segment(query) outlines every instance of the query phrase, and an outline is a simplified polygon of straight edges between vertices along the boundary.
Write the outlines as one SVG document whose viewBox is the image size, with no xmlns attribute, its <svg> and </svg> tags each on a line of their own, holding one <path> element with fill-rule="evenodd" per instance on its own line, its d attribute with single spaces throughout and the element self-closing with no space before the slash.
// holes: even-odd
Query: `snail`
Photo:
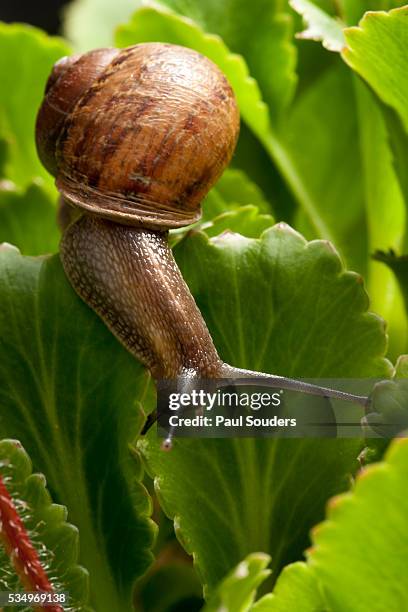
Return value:
<svg viewBox="0 0 408 612">
<path fill-rule="evenodd" d="M 63 234 L 60 253 L 64 270 L 75 291 L 101 318 L 123 345 L 149 369 L 154 379 L 257 379 L 262 376 L 266 384 L 325 396 L 339 397 L 365 403 L 364 398 L 286 378 L 242 370 L 224 363 L 219 356 L 203 318 L 175 262 L 168 244 L 168 230 L 193 224 L 201 215 L 201 202 L 232 159 L 239 132 L 239 112 L 232 88 L 219 68 L 204 56 L 190 49 L 170 44 L 148 43 L 121 49 L 101 49 L 62 59 L 55 65 L 46 85 L 45 96 L 37 117 L 36 132 L 37 150 L 42 163 L 56 179 L 56 185 L 61 195 Z"/>
</svg>

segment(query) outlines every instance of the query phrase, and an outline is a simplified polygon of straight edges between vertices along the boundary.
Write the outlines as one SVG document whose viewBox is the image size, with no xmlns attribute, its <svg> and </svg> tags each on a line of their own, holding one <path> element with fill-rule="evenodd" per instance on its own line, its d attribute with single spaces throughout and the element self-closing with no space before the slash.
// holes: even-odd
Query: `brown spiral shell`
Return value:
<svg viewBox="0 0 408 612">
<path fill-rule="evenodd" d="M 121 49 L 101 49 L 62 60 L 56 64 L 47 84 L 45 97 L 37 118 L 36 137 L 38 152 L 43 163 L 56 178 L 57 187 L 68 201 L 90 212 L 123 223 L 163 229 L 187 225 L 197 220 L 201 215 L 200 203 L 231 160 L 239 130 L 239 114 L 232 89 L 223 74 L 211 61 L 191 49 L 169 44 L 148 43 Z"/>
</svg>

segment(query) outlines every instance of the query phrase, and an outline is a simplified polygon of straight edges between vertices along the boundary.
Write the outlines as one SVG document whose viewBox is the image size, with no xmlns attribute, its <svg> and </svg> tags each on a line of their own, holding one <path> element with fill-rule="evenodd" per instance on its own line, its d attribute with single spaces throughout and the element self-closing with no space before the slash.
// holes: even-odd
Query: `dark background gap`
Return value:
<svg viewBox="0 0 408 612">
<path fill-rule="evenodd" d="M 68 0 L 0 0 L 0 21 L 9 22 L 24 22 L 41 28 L 51 34 L 56 34 L 60 33 L 61 25 L 61 14 L 63 6 L 68 3 Z"/>
</svg>

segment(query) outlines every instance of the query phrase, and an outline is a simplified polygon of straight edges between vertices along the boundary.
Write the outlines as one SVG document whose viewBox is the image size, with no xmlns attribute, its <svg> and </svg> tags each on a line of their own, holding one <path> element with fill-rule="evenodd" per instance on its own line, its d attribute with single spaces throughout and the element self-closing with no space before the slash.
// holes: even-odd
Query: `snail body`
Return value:
<svg viewBox="0 0 408 612">
<path fill-rule="evenodd" d="M 188 288 L 178 269 L 167 242 L 167 233 L 113 223 L 105 219 L 85 215 L 66 230 L 61 246 L 61 255 L 65 270 L 80 297 L 97 312 L 125 347 L 147 366 L 155 379 L 175 379 L 180 376 L 190 376 L 197 373 L 204 378 L 222 377 L 222 364 L 207 328 Z"/>
<path fill-rule="evenodd" d="M 282 377 L 241 370 L 224 363 L 220 358 L 201 314 L 177 266 L 167 243 L 168 230 L 194 223 L 201 215 L 200 203 L 230 162 L 239 133 L 239 113 L 233 92 L 224 75 L 212 62 L 195 51 L 174 45 L 151 43 L 121 49 L 101 49 L 58 61 L 50 75 L 36 125 L 37 149 L 43 164 L 55 177 L 61 196 L 60 220 L 64 229 L 61 245 L 61 260 L 67 276 L 76 292 L 101 318 L 127 349 L 147 366 L 154 378 L 190 380 L 197 378 L 254 379 L 258 385 L 260 376 L 267 385 L 363 402 L 361 398 Z"/>
<path fill-rule="evenodd" d="M 192 224 L 200 217 L 202 200 L 231 159 L 239 131 L 239 115 L 233 92 L 224 75 L 210 60 L 192 50 L 174 45 L 151 43 L 122 49 L 101 49 L 62 60 L 56 64 L 47 84 L 44 100 L 38 114 L 36 129 L 37 148 L 42 162 L 55 177 L 61 196 L 60 218 L 66 226 L 61 243 L 61 260 L 71 284 L 82 299 L 95 310 L 126 348 L 147 366 L 155 378 L 175 378 L 182 375 L 222 376 L 223 366 L 204 321 L 177 267 L 167 243 L 167 229 Z"/>
</svg>

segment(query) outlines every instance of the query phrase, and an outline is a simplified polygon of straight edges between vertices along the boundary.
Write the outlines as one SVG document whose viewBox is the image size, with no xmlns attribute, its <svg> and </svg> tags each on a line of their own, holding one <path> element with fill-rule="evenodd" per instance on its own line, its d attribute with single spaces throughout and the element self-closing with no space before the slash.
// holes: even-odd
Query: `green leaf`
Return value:
<svg viewBox="0 0 408 612">
<path fill-rule="evenodd" d="M 406 522 L 408 507 L 406 492 L 408 477 L 408 439 L 401 439 L 392 443 L 383 462 L 373 464 L 361 470 L 352 492 L 335 497 L 329 501 L 327 519 L 312 530 L 313 546 L 307 553 L 308 561 L 291 564 L 282 571 L 272 593 L 263 597 L 250 608 L 251 612 L 318 612 L 351 610 L 357 612 L 392 610 L 406 610 L 408 603 L 408 584 L 400 578 L 405 575 L 408 541 Z M 227 611 L 238 609 L 225 607 Z"/>
<path fill-rule="evenodd" d="M 298 562 L 285 567 L 281 573 L 274 588 L 273 593 L 264 596 L 252 606 L 251 612 L 325 612 L 326 608 L 318 587 L 317 580 L 306 563 Z"/>
<path fill-rule="evenodd" d="M 268 577 L 270 571 L 266 568 L 270 561 L 270 556 L 260 553 L 253 553 L 240 563 L 227 577 L 223 579 L 213 596 L 203 609 L 203 612 L 218 612 L 223 609 L 226 612 L 246 612 L 250 609 L 255 597 L 258 586 Z"/>
<path fill-rule="evenodd" d="M 287 221 L 289 223 L 293 221 L 293 214 L 297 206 L 296 202 L 286 183 L 276 167 L 271 161 L 270 155 L 260 141 L 245 123 L 242 120 L 237 146 L 232 161 L 233 167 L 243 170 L 250 179 L 257 184 L 267 199 L 272 211 L 279 219 Z"/>
<path fill-rule="evenodd" d="M 350 67 L 363 77 L 383 102 L 392 107 L 400 116 L 406 130 L 408 133 L 408 57 L 406 51 L 408 43 L 408 29 L 406 24 L 408 12 L 408 7 L 404 6 L 387 12 L 370 12 L 365 15 L 358 27 L 349 28 L 344 31 L 347 45 L 342 54 L 343 58 Z"/>
<path fill-rule="evenodd" d="M 88 598 L 88 572 L 77 564 L 79 544 L 78 531 L 74 526 L 66 522 L 67 516 L 66 508 L 53 504 L 46 488 L 46 482 L 43 474 L 33 474 L 31 460 L 18 441 L 12 440 L 0 440 L 0 474 L 30 541 L 36 552 L 39 561 L 54 589 L 69 592 L 71 606 L 78 612 L 84 612 L 90 609 L 85 605 Z M 0 588 L 4 591 L 21 591 L 22 587 L 14 566 L 3 547 L 3 543 L 7 541 L 7 535 L 0 545 Z"/>
<path fill-rule="evenodd" d="M 250 238 L 258 238 L 262 232 L 273 225 L 274 221 L 271 215 L 266 215 L 260 214 L 257 208 L 250 205 L 238 208 L 237 210 L 224 213 L 211 221 L 202 225 L 201 228 L 209 237 L 217 236 L 224 232 L 234 232 Z"/>
<path fill-rule="evenodd" d="M 102 47 L 113 46 L 113 31 L 115 26 L 121 22 L 127 20 L 135 10 L 141 4 L 141 0 L 115 0 L 115 2 L 108 0 L 74 0 L 63 9 L 63 28 L 64 34 L 73 45 L 74 49 L 78 52 L 83 52 Z"/>
<path fill-rule="evenodd" d="M 347 24 L 352 25 L 357 24 L 359 21 L 367 11 L 386 11 L 401 5 L 401 0 L 339 0 L 339 6 L 344 20 Z"/>
<path fill-rule="evenodd" d="M 263 230 L 273 225 L 274 221 L 270 214 L 261 214 L 261 211 L 270 211 L 271 209 L 257 185 L 251 181 L 243 171 L 235 169 L 227 169 L 214 188 L 212 188 L 202 203 L 202 218 L 192 228 L 197 229 L 203 229 L 210 236 L 214 236 L 226 230 L 238 232 L 248 237 L 258 238 Z M 171 231 L 170 235 L 173 245 L 185 235 L 192 226 Z"/>
<path fill-rule="evenodd" d="M 269 130 L 269 122 L 268 109 L 263 101 L 256 81 L 249 76 L 248 69 L 242 57 L 232 54 L 218 36 L 204 33 L 194 22 L 189 19 L 181 17 L 162 7 L 158 6 L 157 8 L 145 7 L 136 11 L 128 24 L 120 26 L 117 31 L 116 42 L 121 48 L 138 43 L 156 41 L 168 42 L 192 48 L 205 55 L 217 64 L 226 75 L 235 92 L 242 116 L 251 128 L 259 137 Z"/>
<path fill-rule="evenodd" d="M 258 587 L 263 582 L 270 572 L 265 569 L 270 560 L 269 556 L 259 553 L 253 553 L 237 566 L 225 579 L 221 581 L 207 605 L 203 608 L 203 612 L 216 612 L 223 610 L 230 612 L 322 612 L 326 609 L 318 587 L 316 578 L 306 563 L 302 562 L 293 563 L 285 567 L 279 577 L 272 593 L 265 595 L 253 604 Z"/>
<path fill-rule="evenodd" d="M 7 148 L 6 143 L 5 141 L 0 139 L 0 177 L 3 177 L 5 174 L 5 169 L 7 154 Z M 1 123 L 0 125 L 0 134 L 1 132 Z"/>
<path fill-rule="evenodd" d="M 313 86 L 316 80 L 320 78 L 324 72 L 332 67 L 336 64 L 338 58 L 336 53 L 329 52 L 320 44 L 313 44 L 308 40 L 299 38 L 295 34 L 298 51 L 298 84 L 296 97 L 304 92 L 308 88 Z M 295 32 L 300 32 L 303 28 L 303 21 L 299 14 L 295 14 L 296 19 Z"/>
<path fill-rule="evenodd" d="M 271 2 L 267 0 L 258 1 L 254 5 L 240 0 L 234 3 L 239 5 L 236 10 L 241 14 L 244 6 L 246 10 L 244 15 L 245 23 L 241 30 L 241 40 L 239 44 L 229 43 L 228 38 L 226 40 L 232 50 L 240 53 L 245 57 L 252 75 L 257 79 L 264 99 L 268 105 L 274 127 L 278 126 L 284 112 L 290 105 L 294 97 L 297 83 L 296 65 L 297 59 L 297 52 L 293 39 L 293 27 L 292 16 L 284 9 L 285 3 L 279 1 Z M 220 1 L 219 5 L 224 6 Z"/>
<path fill-rule="evenodd" d="M 203 584 L 205 594 L 210 595 L 221 578 L 238 563 L 239 559 L 253 551 L 264 550 L 273 555 L 273 567 L 275 576 L 286 563 L 300 558 L 308 543 L 308 530 L 322 518 L 324 505 L 328 497 L 346 488 L 349 476 L 357 467 L 356 458 L 360 449 L 359 440 L 257 440 L 245 439 L 203 440 L 199 439 L 176 441 L 171 453 L 165 455 L 155 437 L 151 435 L 148 440 L 139 440 L 138 447 L 145 457 L 151 474 L 155 476 L 156 491 L 163 509 L 175 522 L 176 533 L 187 552 L 193 555 L 198 573 Z"/>
<path fill-rule="evenodd" d="M 354 377 L 387 376 L 391 372 L 390 365 L 383 357 L 387 345 L 383 321 L 374 314 L 367 314 L 368 300 L 361 277 L 354 273 L 345 271 L 333 246 L 324 241 L 306 242 L 300 235 L 285 224 L 277 224 L 257 240 L 246 239 L 238 234 L 216 237 L 210 240 L 200 233 L 192 232 L 175 250 L 176 258 L 205 318 L 224 360 L 241 367 L 298 377 Z M 310 334 L 310 310 L 314 310 L 313 319 L 318 323 Z M 329 350 L 326 344 L 329 334 L 334 351 Z M 223 278 L 222 288 L 216 278 Z"/>
<path fill-rule="evenodd" d="M 408 355 L 400 355 L 396 363 L 395 367 L 395 371 L 394 378 L 398 379 L 399 378 L 408 378 Z"/>
<path fill-rule="evenodd" d="M 359 136 L 368 236 L 368 252 L 372 253 L 378 250 L 394 249 L 400 251 L 403 245 L 406 223 L 406 212 L 404 198 L 394 166 L 394 160 L 390 145 L 387 127 L 377 100 L 362 81 L 355 79 L 354 83 L 359 121 Z M 391 272 L 371 259 L 368 274 L 368 288 L 373 310 L 380 313 L 388 322 L 390 337 L 390 348 L 392 347 L 394 354 L 398 354 L 405 349 L 405 341 L 407 322 L 404 316 L 404 311 L 397 284 Z"/>
<path fill-rule="evenodd" d="M 408 582 L 404 579 L 407 564 L 408 534 L 406 523 L 408 512 L 408 498 L 406 494 L 408 483 L 408 440 L 401 439 L 392 443 L 383 462 L 366 467 L 357 479 L 353 492 L 333 499 L 329 504 L 327 520 L 313 531 L 313 547 L 309 553 L 309 564 L 322 585 L 327 608 L 334 611 L 352 610 L 356 612 L 382 612 L 386 610 L 404 610 L 408 608 Z"/>
<path fill-rule="evenodd" d="M 395 372 L 392 380 L 384 380 L 377 383 L 372 390 L 370 397 L 370 412 L 366 417 L 367 428 L 368 426 L 366 437 L 370 438 L 370 433 L 374 432 L 386 438 L 401 435 L 402 432 L 408 429 L 408 355 L 400 355 L 395 366 Z M 380 423 L 386 423 L 385 427 Z"/>
<path fill-rule="evenodd" d="M 0 242 L 8 242 L 18 247 L 24 255 L 36 255 L 57 252 L 60 235 L 56 220 L 56 208 L 51 201 L 47 191 L 45 191 L 43 185 L 38 181 L 29 186 L 25 192 L 18 191 L 12 183 L 0 182 Z"/>
<path fill-rule="evenodd" d="M 391 249 L 389 252 L 382 251 L 378 251 L 373 255 L 374 259 L 387 265 L 393 272 L 399 284 L 404 301 L 406 313 L 408 318 L 408 255 L 397 256 L 395 252 Z"/>
<path fill-rule="evenodd" d="M 337 243 L 348 264 L 366 276 L 373 309 L 388 320 L 390 333 L 390 352 L 394 355 L 405 349 L 404 341 L 407 326 L 398 289 L 391 275 L 367 258 L 366 252 L 390 248 L 400 249 L 403 243 L 406 225 L 404 196 L 394 166 L 395 161 L 391 151 L 389 133 L 379 105 L 364 84 L 355 80 L 354 86 L 346 73 L 343 80 L 339 79 L 340 71 L 333 70 L 322 77 L 300 101 L 294 111 L 287 130 L 293 157 L 297 160 L 300 173 L 308 176 L 310 190 L 316 201 L 321 203 L 321 214 L 332 231 Z M 312 238 L 313 232 L 303 212 L 298 219 L 300 229 Z M 307 16 L 312 3 L 294 0 L 294 8 L 300 11 L 304 7 Z M 309 18 L 314 23 L 322 11 L 314 6 Z M 326 19 L 342 33 L 342 25 L 326 15 Z M 349 146 L 359 134 L 360 150 Z M 405 169 L 406 152 L 399 165 Z M 352 234 L 359 236 L 359 240 L 350 241 Z M 338 129 L 339 121 L 342 126 L 341 135 Z M 363 214 L 368 222 L 366 229 Z M 355 109 L 354 98 L 358 102 Z M 335 198 L 330 197 L 334 191 Z M 330 188 L 336 186 L 335 191 Z"/>
<path fill-rule="evenodd" d="M 143 573 L 151 560 L 152 527 L 148 517 L 150 510 L 149 497 L 140 482 L 142 473 L 138 459 L 131 456 L 128 446 L 137 435 L 141 422 L 136 400 L 145 397 L 146 377 L 144 371 L 117 342 L 92 311 L 77 298 L 65 277 L 58 258 L 23 258 L 15 248 L 3 247 L 0 254 L 0 436 L 20 439 L 33 460 L 34 468 L 46 474 L 54 499 L 68 507 L 70 519 L 79 529 L 81 540 L 80 562 L 90 571 L 91 603 L 98 612 L 126 611 L 131 609 L 131 593 L 134 579 Z"/>
<path fill-rule="evenodd" d="M 383 324 L 375 315 L 366 313 L 368 301 L 359 276 L 344 271 L 337 254 L 328 243 L 320 241 L 307 242 L 290 228 L 281 224 L 267 230 L 258 241 L 231 233 L 209 239 L 201 233 L 191 232 L 175 249 L 177 260 L 203 314 L 222 358 L 233 365 L 295 377 L 388 377 L 392 371 L 383 356 L 387 345 Z M 177 439 L 171 453 L 163 453 L 155 436 L 151 435 L 148 440 L 141 440 L 138 445 L 146 460 L 149 471 L 156 479 L 156 489 L 166 514 L 174 519 L 177 532 L 183 545 L 194 557 L 196 566 L 207 592 L 211 592 L 221 578 L 249 553 L 259 551 L 271 554 L 274 574 L 286 563 L 299 559 L 308 542 L 308 529 L 322 517 L 325 501 L 335 492 L 346 488 L 349 474 L 354 471 L 361 442 L 356 440 Z"/>
<path fill-rule="evenodd" d="M 371 401 L 370 412 L 366 417 L 366 421 L 371 430 L 385 437 L 397 436 L 408 428 L 408 378 L 402 378 L 400 377 L 394 380 L 388 380 L 377 383 L 374 388 L 371 395 Z"/>
<path fill-rule="evenodd" d="M 202 219 L 205 221 L 211 221 L 216 217 L 221 214 L 234 211 L 241 206 L 250 205 L 254 205 L 262 212 L 270 213 L 272 208 L 265 198 L 259 187 L 241 170 L 229 168 L 224 173 L 215 186 L 208 194 L 202 203 L 203 215 Z"/>
<path fill-rule="evenodd" d="M 408 505 L 405 493 L 408 479 L 408 439 L 401 439 L 392 443 L 383 462 L 372 464 L 360 472 L 353 491 L 331 499 L 328 505 L 328 516 L 324 522 L 313 529 L 313 546 L 307 553 L 308 559 L 307 563 L 300 562 L 287 566 L 280 575 L 272 593 L 263 597 L 250 608 L 252 612 L 318 612 L 351 610 L 358 612 L 392 610 L 406 610 L 408 603 L 408 585 L 401 577 L 405 574 L 408 543 L 406 520 Z"/>
<path fill-rule="evenodd" d="M 322 41 L 323 46 L 330 51 L 341 51 L 345 46 L 345 41 L 343 33 L 343 25 L 337 20 L 327 14 L 314 3 L 308 0 L 290 0 L 290 6 L 302 16 L 308 28 L 304 31 L 297 34 L 298 38 L 309 40 Z"/>
<path fill-rule="evenodd" d="M 204 4 L 203 16 L 200 21 L 206 30 L 220 35 L 231 50 L 244 56 L 252 75 L 256 78 L 269 109 L 275 125 L 292 100 L 295 92 L 297 81 L 296 68 L 297 54 L 293 39 L 293 20 L 286 3 L 279 0 L 257 0 L 251 4 L 238 0 L 228 0 L 224 2 L 201 3 L 197 0 L 195 4 Z M 170 3 L 177 8 L 181 3 L 176 0 Z"/>
<path fill-rule="evenodd" d="M 62 39 L 51 37 L 33 27 L 17 24 L 8 25 L 0 22 L 0 80 L 2 84 L 0 92 L 0 139 L 6 140 L 8 147 L 6 170 L 5 176 L 21 187 L 27 187 L 38 175 L 45 180 L 51 193 L 55 193 L 53 186 L 53 180 L 43 168 L 37 156 L 34 138 L 35 118 L 43 96 L 46 81 L 53 65 L 60 57 L 69 54 L 70 50 Z"/>
<path fill-rule="evenodd" d="M 403 194 L 405 203 L 408 203 L 408 132 L 406 132 L 398 115 L 394 110 L 382 103 L 381 108 L 388 132 L 390 146 L 392 153 L 394 169 L 399 181 L 400 188 Z M 404 242 L 402 250 L 404 252 L 408 250 L 408 215 L 405 213 L 405 233 Z"/>
<path fill-rule="evenodd" d="M 228 168 L 216 184 L 216 190 L 225 201 L 235 205 L 239 204 L 244 205 L 250 204 L 256 206 L 260 212 L 267 213 L 271 213 L 271 208 L 260 188 L 246 176 L 242 170 Z"/>
<path fill-rule="evenodd" d="M 358 119 L 354 99 L 353 82 L 344 66 L 340 63 L 327 71 L 309 88 L 299 98 L 287 120 L 282 135 L 296 167 L 298 174 L 307 178 L 308 189 L 312 196 L 319 216 L 324 222 L 349 267 L 365 275 L 368 266 L 365 210 L 360 153 L 357 146 L 350 146 L 356 139 L 358 132 Z M 303 208 L 297 219 L 297 228 L 310 238 L 316 238 L 316 229 L 310 224 L 310 217 Z M 339 131 L 339 123 L 343 127 Z M 358 239 L 350 238 L 358 235 Z"/>
</svg>

